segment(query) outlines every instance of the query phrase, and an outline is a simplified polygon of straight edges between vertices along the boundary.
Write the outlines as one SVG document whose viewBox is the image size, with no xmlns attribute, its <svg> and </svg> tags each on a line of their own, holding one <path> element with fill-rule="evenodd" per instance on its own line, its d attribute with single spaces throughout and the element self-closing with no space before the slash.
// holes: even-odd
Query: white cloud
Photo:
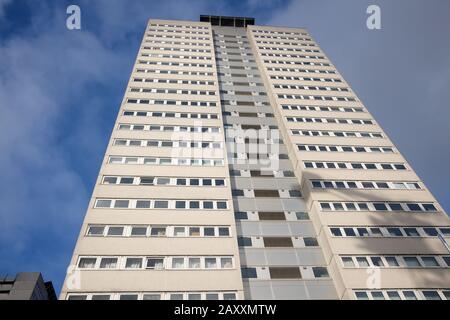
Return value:
<svg viewBox="0 0 450 320">
<path fill-rule="evenodd" d="M 62 154 L 58 147 L 59 140 L 61 133 L 57 123 L 72 106 L 70 100 L 83 91 L 88 83 L 106 81 L 111 68 L 119 58 L 106 49 L 91 35 L 87 33 L 70 36 L 64 32 L 58 32 L 47 30 L 32 38 L 11 38 L 0 49 L 3 64 L 0 75 L 0 100 L 2 104 L 0 111 L 0 125 L 3 133 L 0 139 L 0 147 L 2 151 L 0 166 L 2 173 L 2 191 L 0 198 L 4 208 L 9 208 L 0 215 L 0 239 L 3 243 L 28 237 L 21 233 L 36 224 L 41 227 L 45 224 L 56 226 L 62 223 L 74 224 L 82 214 L 79 210 L 84 207 L 85 189 L 78 174 L 65 163 L 66 154 Z M 44 210 L 45 217 L 37 216 L 36 211 L 42 214 Z"/>
<path fill-rule="evenodd" d="M 35 2 L 31 25 L 19 35 L 11 35 L 0 44 L 0 127 L 2 131 L 0 138 L 0 181 L 2 188 L 0 195 L 0 257 L 2 270 L 16 270 L 37 269 L 45 272 L 58 283 L 68 261 L 64 261 L 71 253 L 73 242 L 86 210 L 91 190 L 83 179 L 83 171 L 78 166 L 99 167 L 101 156 L 106 146 L 105 142 L 114 121 L 104 122 L 105 118 L 114 119 L 120 103 L 124 88 L 117 92 L 117 103 L 111 104 L 112 99 L 103 97 L 95 88 L 111 89 L 126 83 L 147 19 L 155 13 L 150 2 L 118 2 L 118 6 L 110 5 L 109 1 L 81 2 L 82 18 L 82 30 L 68 31 L 65 26 L 65 9 Z M 169 1 L 164 8 L 182 16 L 181 9 L 187 15 L 202 11 L 197 5 L 177 6 L 175 1 Z M 36 248 L 38 257 L 31 260 L 24 257 L 30 253 L 30 248 Z M 47 234 L 51 245 L 36 245 L 35 241 L 42 241 Z M 98 19 L 94 25 L 90 25 L 87 20 L 88 15 L 93 19 Z M 0 0 L 0 11 L 4 6 L 6 1 Z M 81 159 L 80 163 L 74 162 L 71 158 Z M 13 265 L 24 260 L 19 266 Z M 89 180 L 96 179 L 94 174 Z M 48 259 L 55 262 L 49 264 Z"/>
</svg>

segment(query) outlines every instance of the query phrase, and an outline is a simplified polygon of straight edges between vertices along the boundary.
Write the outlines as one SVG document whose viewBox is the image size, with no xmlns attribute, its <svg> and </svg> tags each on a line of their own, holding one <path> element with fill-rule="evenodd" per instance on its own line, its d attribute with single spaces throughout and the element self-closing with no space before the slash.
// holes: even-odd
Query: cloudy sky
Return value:
<svg viewBox="0 0 450 320">
<path fill-rule="evenodd" d="M 200 14 L 255 16 L 257 24 L 306 27 L 339 70 L 442 205 L 450 212 L 450 66 L 450 2 L 445 0 L 412 1 L 316 0 L 286 0 L 194 1 L 169 0 L 161 1 L 120 0 L 50 1 L 0 0 L 0 204 L 0 274 L 13 274 L 19 271 L 41 271 L 46 279 L 53 280 L 56 290 L 60 290 L 64 276 L 125 88 L 148 18 L 197 20 Z M 82 29 L 69 31 L 66 27 L 66 9 L 72 3 L 81 7 Z M 366 9 L 372 3 L 381 7 L 382 30 L 366 29 Z"/>
</svg>

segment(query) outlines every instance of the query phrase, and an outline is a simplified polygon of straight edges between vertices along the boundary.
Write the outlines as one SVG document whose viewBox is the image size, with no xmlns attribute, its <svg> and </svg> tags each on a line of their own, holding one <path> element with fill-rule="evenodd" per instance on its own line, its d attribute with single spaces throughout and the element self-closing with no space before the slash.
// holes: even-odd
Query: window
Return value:
<svg viewBox="0 0 450 320">
<path fill-rule="evenodd" d="M 376 211 L 386 211 L 387 209 L 386 205 L 382 203 L 375 203 L 373 204 Z"/>
<path fill-rule="evenodd" d="M 87 233 L 89 236 L 102 235 L 103 235 L 105 227 L 103 226 L 90 226 Z"/>
<path fill-rule="evenodd" d="M 369 267 L 369 264 L 366 258 L 364 257 L 356 257 L 356 261 L 357 261 L 359 267 L 366 268 L 364 267 Z"/>
<path fill-rule="evenodd" d="M 225 269 L 227 268 L 231 268 L 233 267 L 232 258 L 230 257 L 225 257 L 220 259 L 221 263 L 221 268 Z"/>
<path fill-rule="evenodd" d="M 128 208 L 129 206 L 129 200 L 116 200 L 114 206 L 114 208 Z"/>
<path fill-rule="evenodd" d="M 120 300 L 136 300 L 138 299 L 138 295 L 136 294 L 121 294 L 120 296 Z"/>
<path fill-rule="evenodd" d="M 421 259 L 425 267 L 438 267 L 439 265 L 435 258 L 433 257 L 421 257 Z"/>
<path fill-rule="evenodd" d="M 227 227 L 219 227 L 219 236 L 228 236 L 230 235 L 229 228 Z"/>
<path fill-rule="evenodd" d="M 423 294 L 425 299 L 428 300 L 441 300 L 441 297 L 440 297 L 438 292 L 437 291 L 425 290 L 421 292 Z"/>
<path fill-rule="evenodd" d="M 176 201 L 175 208 L 178 209 L 185 209 L 186 207 L 186 202 L 184 201 Z"/>
<path fill-rule="evenodd" d="M 117 227 L 110 227 L 109 226 L 107 235 L 110 236 L 122 236 L 123 234 L 124 227 L 119 227 L 115 226 Z"/>
<path fill-rule="evenodd" d="M 224 293 L 223 296 L 223 300 L 235 300 L 236 298 L 236 297 L 235 293 Z"/>
<path fill-rule="evenodd" d="M 307 237 L 303 238 L 304 240 L 305 246 L 308 247 L 314 246 L 318 246 L 318 242 L 316 238 L 312 237 Z"/>
<path fill-rule="evenodd" d="M 301 197 L 301 195 L 300 191 L 296 190 L 289 190 L 289 196 L 292 197 Z"/>
<path fill-rule="evenodd" d="M 68 300 L 87 300 L 87 295 L 70 295 L 68 298 Z"/>
<path fill-rule="evenodd" d="M 164 227 L 153 227 L 152 226 L 150 235 L 153 236 L 165 236 L 166 234 L 166 228 Z"/>
<path fill-rule="evenodd" d="M 143 185 L 153 185 L 154 181 L 154 177 L 141 177 L 140 180 L 140 184 Z"/>
<path fill-rule="evenodd" d="M 441 258 L 444 260 L 444 261 L 447 267 L 450 267 L 450 256 L 445 256 Z"/>
<path fill-rule="evenodd" d="M 341 259 L 343 263 L 344 267 L 355 267 L 355 265 L 352 258 L 350 257 L 341 257 Z"/>
<path fill-rule="evenodd" d="M 189 227 L 189 236 L 200 236 L 200 228 L 198 227 Z"/>
<path fill-rule="evenodd" d="M 403 235 L 400 229 L 398 228 L 387 228 L 387 230 L 390 236 L 399 237 L 401 237 Z"/>
<path fill-rule="evenodd" d="M 136 203 L 136 207 L 137 209 L 141 209 L 150 208 L 150 206 L 151 202 L 148 200 L 137 200 Z"/>
<path fill-rule="evenodd" d="M 174 236 L 177 237 L 184 237 L 185 235 L 185 227 L 174 227 Z"/>
<path fill-rule="evenodd" d="M 399 264 L 396 258 L 392 256 L 388 256 L 384 258 L 390 267 L 398 267 L 399 265 Z"/>
<path fill-rule="evenodd" d="M 356 234 L 353 228 L 344 228 L 344 232 L 346 236 L 356 236 Z"/>
<path fill-rule="evenodd" d="M 415 211 L 421 211 L 421 209 L 419 205 L 417 204 L 412 203 L 408 203 L 407 206 L 410 209 L 408 210 Z"/>
<path fill-rule="evenodd" d="M 172 268 L 175 269 L 181 269 L 185 267 L 184 258 L 172 258 Z"/>
<path fill-rule="evenodd" d="M 383 236 L 383 235 L 380 228 L 370 228 L 370 232 L 371 232 L 373 236 Z"/>
<path fill-rule="evenodd" d="M 111 202 L 113 201 L 109 200 L 97 200 L 96 207 L 99 208 L 109 208 L 111 206 Z"/>
<path fill-rule="evenodd" d="M 78 265 L 79 268 L 94 268 L 96 263 L 97 258 L 80 258 Z"/>
<path fill-rule="evenodd" d="M 419 234 L 416 228 L 405 228 L 403 229 L 407 236 L 409 236 L 418 237 L 419 235 Z"/>
<path fill-rule="evenodd" d="M 384 292 L 378 291 L 372 291 L 371 294 L 373 299 L 376 300 L 383 300 L 385 299 L 383 293 Z"/>
<path fill-rule="evenodd" d="M 238 244 L 238 246 L 252 246 L 252 241 L 250 237 L 239 237 L 237 238 Z"/>
<path fill-rule="evenodd" d="M 131 232 L 131 236 L 146 236 L 147 228 L 148 227 L 132 227 Z"/>
<path fill-rule="evenodd" d="M 437 236 L 438 234 L 437 230 L 436 229 L 436 228 L 429 227 L 425 227 L 424 229 L 423 227 L 424 232 L 429 236 Z"/>
<path fill-rule="evenodd" d="M 437 210 L 435 206 L 432 204 L 423 204 L 423 206 L 426 212 L 427 211 L 435 211 Z"/>
<path fill-rule="evenodd" d="M 358 235 L 362 237 L 370 236 L 369 235 L 369 233 L 367 229 L 365 228 L 357 228 Z"/>
<path fill-rule="evenodd" d="M 189 208 L 192 209 L 199 209 L 200 205 L 199 201 L 190 201 L 189 204 Z"/>
<path fill-rule="evenodd" d="M 355 295 L 358 300 L 369 300 L 369 298 L 366 292 L 358 291 L 359 292 L 355 292 Z"/>
<path fill-rule="evenodd" d="M 246 267 L 248 268 L 241 268 L 241 273 L 243 278 L 257 278 L 257 272 L 256 268 L 250 268 Z"/>
<path fill-rule="evenodd" d="M 205 227 L 204 230 L 204 236 L 215 236 L 215 231 L 214 227 Z"/>
<path fill-rule="evenodd" d="M 170 183 L 170 178 L 163 178 L 159 177 L 158 179 L 157 177 L 157 185 L 169 185 Z"/>
<path fill-rule="evenodd" d="M 150 257 L 148 258 L 147 259 L 146 268 L 149 269 L 151 269 L 160 270 L 164 268 L 164 258 L 154 257 L 156 258 Z"/>
<path fill-rule="evenodd" d="M 331 234 L 334 236 L 340 236 L 338 237 L 342 236 L 342 234 L 340 230 L 340 228 L 330 228 Z"/>
<path fill-rule="evenodd" d="M 161 300 L 161 295 L 159 294 L 144 294 L 143 296 L 143 300 Z"/>
<path fill-rule="evenodd" d="M 138 269 L 142 268 L 142 258 L 127 258 L 126 261 L 125 268 L 134 269 Z"/>
<path fill-rule="evenodd" d="M 236 220 L 247 220 L 248 218 L 247 212 L 235 212 L 234 215 Z"/>
<path fill-rule="evenodd" d="M 206 209 L 213 209 L 213 202 L 211 201 L 204 201 L 203 204 L 203 208 Z"/>
<path fill-rule="evenodd" d="M 103 179 L 103 183 L 106 184 L 116 184 L 117 180 L 117 177 L 106 177 Z"/>
<path fill-rule="evenodd" d="M 403 294 L 405 298 L 405 300 L 417 300 L 417 297 L 415 293 L 413 292 L 415 291 L 411 291 L 407 290 L 409 291 L 402 291 Z"/>
<path fill-rule="evenodd" d="M 168 201 L 156 200 L 154 204 L 154 208 L 159 208 L 164 209 L 168 208 Z"/>
<path fill-rule="evenodd" d="M 100 264 L 100 268 L 105 269 L 113 269 L 117 267 L 117 258 L 102 258 Z"/>
<path fill-rule="evenodd" d="M 370 257 L 371 260 L 373 265 L 379 267 L 384 267 L 384 264 L 381 258 L 382 257 Z"/>
<path fill-rule="evenodd" d="M 134 178 L 126 177 L 122 177 L 120 180 L 120 184 L 133 184 Z"/>
<path fill-rule="evenodd" d="M 189 259 L 188 257 L 189 264 L 189 268 L 192 269 L 197 269 L 201 268 L 201 263 L 200 258 L 196 258 L 190 257 Z"/>
<path fill-rule="evenodd" d="M 415 257 L 404 257 L 404 260 L 407 266 L 410 267 L 419 267 L 421 266 L 418 259 Z"/>
<path fill-rule="evenodd" d="M 96 294 L 92 295 L 91 301 L 92 300 L 110 300 L 110 295 L 103 295 Z"/>
<path fill-rule="evenodd" d="M 206 293 L 206 300 L 218 300 L 219 298 L 218 294 L 214 293 Z"/>
<path fill-rule="evenodd" d="M 295 213 L 296 215 L 297 220 L 308 220 L 309 218 L 308 213 L 306 212 L 297 212 Z"/>
<path fill-rule="evenodd" d="M 216 258 L 205 258 L 205 268 L 217 268 L 217 263 Z"/>
<path fill-rule="evenodd" d="M 314 267 L 312 268 L 315 278 L 328 278 L 329 276 L 328 272 L 326 267 Z"/>
<path fill-rule="evenodd" d="M 301 279 L 300 269 L 297 267 L 269 267 L 269 271 L 271 279 Z"/>
</svg>

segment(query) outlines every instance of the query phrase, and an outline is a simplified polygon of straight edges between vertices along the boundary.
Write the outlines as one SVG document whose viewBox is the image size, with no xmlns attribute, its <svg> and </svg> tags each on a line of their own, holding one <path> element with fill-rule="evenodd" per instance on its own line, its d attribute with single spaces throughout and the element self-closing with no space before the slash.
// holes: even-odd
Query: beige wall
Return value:
<svg viewBox="0 0 450 320">
<path fill-rule="evenodd" d="M 248 33 L 271 103 L 274 107 L 280 130 L 289 151 L 289 155 L 294 164 L 296 175 L 302 187 L 302 192 L 307 204 L 326 259 L 329 263 L 328 268 L 338 290 L 338 295 L 344 299 L 354 299 L 352 289 L 367 289 L 368 269 L 351 269 L 343 268 L 338 255 L 429 254 L 449 254 L 438 238 L 371 238 L 351 237 L 337 238 L 331 236 L 327 226 L 449 226 L 450 222 L 446 214 L 426 187 L 399 152 L 393 154 L 318 152 L 299 152 L 295 144 L 375 146 L 394 146 L 392 142 L 378 125 L 363 125 L 287 122 L 286 116 L 373 119 L 372 115 L 366 110 L 362 113 L 315 111 L 283 110 L 280 105 L 335 106 L 364 107 L 339 73 L 333 74 L 269 71 L 268 67 L 332 70 L 337 70 L 326 57 L 319 62 L 329 62 L 332 66 L 304 66 L 266 63 L 262 60 L 309 61 L 318 61 L 306 59 L 283 57 L 263 57 L 261 53 L 324 55 L 322 51 L 315 53 L 280 51 L 258 48 L 264 46 L 293 48 L 289 45 L 257 44 L 254 30 L 263 30 L 289 32 L 307 32 L 305 29 L 249 26 Z M 381 288 L 450 288 L 450 281 L 448 269 L 423 269 L 388 268 L 380 270 Z M 421 213 L 401 212 L 391 213 L 369 212 L 321 212 L 317 201 L 362 201 L 433 202 L 438 209 L 438 213 Z M 423 190 L 362 190 L 312 189 L 309 179 L 347 180 L 354 181 L 412 181 L 421 183 Z M 305 169 L 302 162 L 306 160 L 320 161 L 369 162 L 394 162 L 405 163 L 409 169 L 400 171 L 372 170 Z M 382 132 L 385 138 L 355 138 L 294 136 L 290 133 L 290 129 Z M 356 97 L 356 101 L 352 102 L 282 99 L 277 97 L 277 93 L 290 94 L 344 96 Z M 350 88 L 349 92 L 284 89 L 274 88 L 274 84 L 341 87 Z M 341 79 L 341 83 L 331 82 L 319 82 L 270 79 L 269 75 L 330 78 Z M 265 41 L 284 41 L 279 39 L 261 39 Z"/>
<path fill-rule="evenodd" d="M 174 66 L 139 65 L 136 60 L 113 130 L 73 255 L 71 265 L 76 265 L 79 256 L 137 256 L 169 255 L 221 256 L 234 256 L 234 268 L 230 270 L 166 270 L 162 271 L 146 270 L 99 270 L 81 271 L 81 287 L 74 289 L 69 288 L 66 280 L 59 297 L 64 300 L 68 293 L 97 292 L 150 292 L 223 291 L 236 292 L 238 298 L 243 298 L 242 285 L 228 169 L 224 150 L 214 149 L 212 154 L 208 154 L 209 150 L 203 152 L 203 157 L 225 159 L 225 166 L 213 167 L 134 165 L 119 165 L 106 163 L 110 155 L 131 156 L 174 156 L 171 148 L 132 147 L 112 146 L 115 138 L 140 139 L 157 139 L 172 140 L 175 136 L 169 132 L 129 131 L 117 130 L 119 123 L 136 124 L 152 124 L 202 126 L 213 126 L 220 127 L 221 133 L 201 134 L 191 134 L 190 139 L 202 140 L 224 141 L 224 137 L 213 45 L 210 25 L 206 23 L 178 21 L 150 20 L 149 23 L 197 26 L 206 26 L 207 35 L 185 34 L 186 36 L 209 37 L 209 40 L 183 40 L 189 42 L 208 43 L 209 47 L 162 44 L 160 46 L 173 47 L 209 49 L 210 53 L 185 52 L 150 50 L 143 49 L 144 45 L 150 46 L 145 35 L 137 58 L 150 61 L 171 61 L 208 64 L 212 64 L 212 68 L 202 68 Z M 231 226 L 231 236 L 222 238 L 129 238 L 89 237 L 85 236 L 89 224 L 112 224 L 123 225 L 144 224 L 218 226 Z M 228 200 L 228 210 L 224 212 L 210 212 L 199 210 L 164 210 L 98 209 L 94 208 L 94 199 L 103 198 L 188 199 L 215 199 Z M 196 177 L 225 178 L 227 187 L 130 186 L 101 184 L 103 175 L 179 177 Z M 156 111 L 202 113 L 210 113 L 219 115 L 219 119 L 189 119 L 122 116 L 123 110 L 142 111 Z M 205 101 L 216 101 L 217 107 L 165 106 L 137 104 L 126 104 L 126 98 L 167 99 Z M 216 95 L 185 95 L 149 93 L 129 93 L 129 87 L 200 90 L 216 91 Z M 145 77 L 163 79 L 207 80 L 215 83 L 207 86 L 186 84 L 132 82 L 133 77 Z M 152 69 L 159 69 L 212 72 L 213 76 L 142 73 L 135 72 L 137 67 Z M 183 59 L 150 57 L 141 57 L 141 53 L 190 55 L 195 56 L 209 56 L 212 60 Z M 153 28 L 146 33 L 154 34 L 159 33 Z M 166 39 L 166 41 L 184 41 L 180 39 Z"/>
</svg>

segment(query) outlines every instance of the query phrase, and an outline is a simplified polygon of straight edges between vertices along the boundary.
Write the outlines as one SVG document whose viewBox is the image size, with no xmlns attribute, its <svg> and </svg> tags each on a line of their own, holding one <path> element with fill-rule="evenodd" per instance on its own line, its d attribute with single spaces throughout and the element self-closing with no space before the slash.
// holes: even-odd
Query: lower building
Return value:
<svg viewBox="0 0 450 320">
<path fill-rule="evenodd" d="M 38 272 L 22 272 L 14 276 L 6 276 L 0 277 L 0 300 L 56 300 L 57 298 L 53 285 L 51 281 L 44 282 L 42 275 Z"/>
</svg>

